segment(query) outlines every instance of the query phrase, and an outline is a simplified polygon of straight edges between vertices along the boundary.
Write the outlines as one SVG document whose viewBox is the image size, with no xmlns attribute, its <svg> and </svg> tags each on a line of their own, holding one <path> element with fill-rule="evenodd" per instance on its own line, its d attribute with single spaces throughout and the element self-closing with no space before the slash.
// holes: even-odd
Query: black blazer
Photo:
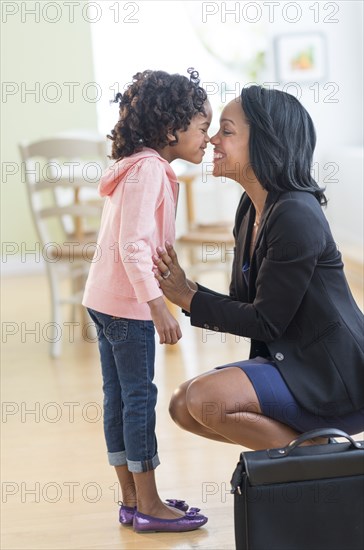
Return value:
<svg viewBox="0 0 364 550">
<path fill-rule="evenodd" d="M 342 260 L 321 207 L 312 193 L 298 192 L 269 193 L 259 227 L 247 282 L 242 272 L 243 263 L 249 256 L 249 243 L 255 214 L 254 207 L 246 193 L 242 196 L 237 210 L 234 232 L 236 242 L 229 297 L 200 286 L 192 299 L 190 314 L 192 325 L 252 338 L 250 357 L 262 356 L 272 358 L 291 391 L 302 406 L 314 413 L 328 416 L 349 413 L 364 407 L 364 367 L 363 316 L 352 296 L 344 274 Z"/>
</svg>

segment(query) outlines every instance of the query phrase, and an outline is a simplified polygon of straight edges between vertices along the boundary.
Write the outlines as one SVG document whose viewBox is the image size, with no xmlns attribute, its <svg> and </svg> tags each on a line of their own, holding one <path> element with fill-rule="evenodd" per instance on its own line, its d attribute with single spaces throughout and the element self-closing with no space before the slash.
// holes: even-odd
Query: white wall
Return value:
<svg viewBox="0 0 364 550">
<path fill-rule="evenodd" d="M 314 121 L 318 137 L 315 159 L 315 174 L 321 185 L 325 185 L 330 202 L 326 211 L 339 246 L 348 248 L 359 257 L 362 250 L 363 182 L 360 160 L 362 148 L 363 92 L 362 3 L 357 1 L 322 2 L 305 1 L 295 2 L 150 2 L 143 1 L 135 3 L 138 8 L 130 23 L 116 24 L 112 17 L 105 18 L 92 27 L 96 77 L 105 91 L 104 97 L 113 97 L 116 82 L 121 90 L 135 72 L 146 69 L 159 69 L 186 74 L 187 67 L 193 66 L 199 70 L 202 81 L 209 91 L 215 114 L 211 131 L 216 131 L 220 111 L 224 104 L 232 99 L 251 78 L 248 60 L 262 47 L 266 47 L 266 67 L 256 81 L 272 84 L 278 82 L 274 51 L 274 38 L 280 35 L 319 32 L 325 36 L 327 48 L 327 64 L 325 78 L 312 88 L 312 82 L 285 87 L 288 82 L 281 82 L 277 87 L 297 96 L 308 110 Z M 216 218 L 232 219 L 240 189 L 234 182 L 222 183 L 214 178 L 209 178 L 197 186 L 197 215 L 204 221 Z M 109 131 L 117 119 L 117 107 L 110 108 L 106 101 L 98 104 L 99 127 L 102 132 Z M 178 230 L 183 228 L 183 203 L 178 214 Z M 210 159 L 207 154 L 205 158 L 205 171 Z"/>
<path fill-rule="evenodd" d="M 59 1 L 58 14 L 54 7 L 55 3 L 48 3 L 48 9 L 44 10 L 45 2 L 1 2 L 2 13 L 1 66 L 2 87 L 1 122 L 1 157 L 2 161 L 1 204 L 1 235 L 2 245 L 1 268 L 4 273 L 27 272 L 40 266 L 39 254 L 25 254 L 26 250 L 34 250 L 37 239 L 27 200 L 25 182 L 22 173 L 18 145 L 20 141 L 42 139 L 61 132 L 81 129 L 91 131 L 97 130 L 96 113 L 96 103 L 89 100 L 82 92 L 85 86 L 94 81 L 90 25 L 82 15 L 81 5 L 75 10 L 73 23 L 66 5 Z M 19 251 L 15 254 L 4 255 L 5 250 Z M 90 100 L 93 91 L 90 86 Z M 7 247 L 6 242 L 14 245 Z"/>
<path fill-rule="evenodd" d="M 328 55 L 328 72 L 324 82 L 320 83 L 318 103 L 308 85 L 302 85 L 302 102 L 312 115 L 318 134 L 316 161 L 318 165 L 319 180 L 328 179 L 334 162 L 338 165 L 337 182 L 327 182 L 327 191 L 330 201 L 327 211 L 339 247 L 350 248 L 357 257 L 363 250 L 362 102 L 363 94 L 362 1 L 281 2 L 275 7 L 273 20 L 269 20 L 269 8 L 274 2 L 189 2 L 141 0 L 137 2 L 95 2 L 100 14 L 85 11 L 89 2 L 75 3 L 74 18 L 70 18 L 69 3 L 58 2 L 60 19 L 50 23 L 55 13 L 53 6 L 43 13 L 45 3 L 40 3 L 39 21 L 23 10 L 32 8 L 37 2 L 2 2 L 19 11 L 2 18 L 2 81 L 15 83 L 19 91 L 2 99 L 2 162 L 19 162 L 17 143 L 23 139 L 35 139 L 62 131 L 77 129 L 95 130 L 97 126 L 96 107 L 98 111 L 98 129 L 105 134 L 116 123 L 117 111 L 108 104 L 114 94 L 115 84 L 125 85 L 136 71 L 151 68 L 186 74 L 186 69 L 192 65 L 199 70 L 202 81 L 214 94 L 210 95 L 215 111 L 212 133 L 216 130 L 220 110 L 250 79 L 246 60 L 263 44 L 267 49 L 267 67 L 260 77 L 260 82 L 276 81 L 273 47 L 273 38 L 283 33 L 320 31 L 327 37 Z M 24 184 L 18 174 L 5 178 L 2 173 L 2 240 L 26 244 L 30 249 L 34 245 L 35 235 L 26 199 Z M 209 178 L 197 186 L 197 215 L 204 221 L 217 218 L 232 219 L 240 190 L 237 184 Z M 64 93 L 60 101 L 52 102 L 41 92 L 38 102 L 32 94 L 22 97 L 21 88 L 31 90 L 38 82 L 41 91 L 48 82 L 56 82 Z M 98 102 L 88 102 L 80 91 L 85 84 L 96 81 L 103 92 Z M 338 85 L 337 103 L 328 103 L 324 86 L 328 81 Z M 74 101 L 69 100 L 64 82 L 77 82 Z M 294 17 L 293 3 L 301 9 L 302 17 L 293 23 L 286 20 Z M 201 38 L 212 40 L 213 55 L 202 45 Z M 183 228 L 183 207 L 178 212 L 179 231 Z M 224 20 L 223 6 L 236 11 Z M 318 5 L 319 22 L 315 23 L 312 7 Z M 249 22 L 254 16 L 254 11 L 263 15 L 256 23 Z M 241 14 L 248 3 L 252 7 L 245 18 Z M 330 16 L 335 6 L 339 8 L 335 16 Z M 339 19 L 336 23 L 325 22 L 325 19 Z"/>
<path fill-rule="evenodd" d="M 363 262 L 363 207 L 364 203 L 363 190 L 363 9 L 363 3 L 358 1 L 328 2 L 318 2 L 320 23 L 314 23 L 314 12 L 309 9 L 313 2 L 301 2 L 303 16 L 298 25 L 289 23 L 278 17 L 274 25 L 268 26 L 271 38 L 282 33 L 297 31 L 318 31 L 324 33 L 327 39 L 328 66 L 327 75 L 322 83 L 317 87 L 310 89 L 311 84 L 301 84 L 302 92 L 301 100 L 313 118 L 318 136 L 315 158 L 317 175 L 321 184 L 326 186 L 329 203 L 325 213 L 331 224 L 336 242 L 341 250 L 357 261 Z M 271 50 L 266 78 L 274 81 L 274 58 Z M 327 21 L 338 19 L 336 24 Z M 293 86 L 291 93 L 296 93 Z"/>
</svg>

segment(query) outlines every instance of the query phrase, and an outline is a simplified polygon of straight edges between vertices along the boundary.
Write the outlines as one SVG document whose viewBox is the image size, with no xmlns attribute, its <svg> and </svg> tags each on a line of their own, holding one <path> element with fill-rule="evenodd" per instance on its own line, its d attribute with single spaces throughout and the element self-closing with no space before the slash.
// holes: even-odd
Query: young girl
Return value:
<svg viewBox="0 0 364 550">
<path fill-rule="evenodd" d="M 114 101 L 119 103 L 119 120 L 108 138 L 112 140 L 112 158 L 116 160 L 101 179 L 99 190 L 101 196 L 106 196 L 98 241 L 98 256 L 91 265 L 83 301 L 97 327 L 103 379 L 104 403 L 104 427 L 109 463 L 115 467 L 121 488 L 123 501 L 120 508 L 119 519 L 122 524 L 133 524 L 135 531 L 187 531 L 196 529 L 207 522 L 207 518 L 188 506 L 184 501 L 170 500 L 163 504 L 158 494 L 155 482 L 154 470 L 159 464 L 155 432 L 157 389 L 154 383 L 155 327 L 161 344 L 175 344 L 181 337 L 180 327 L 167 308 L 154 275 L 152 256 L 165 240 L 174 241 L 178 182 L 169 163 L 177 158 L 196 163 L 201 163 L 209 138 L 208 133 L 212 112 L 206 93 L 199 85 L 198 73 L 189 68 L 190 78 L 160 71 L 145 71 L 134 76 L 133 82 L 123 94 L 118 93 Z"/>
</svg>

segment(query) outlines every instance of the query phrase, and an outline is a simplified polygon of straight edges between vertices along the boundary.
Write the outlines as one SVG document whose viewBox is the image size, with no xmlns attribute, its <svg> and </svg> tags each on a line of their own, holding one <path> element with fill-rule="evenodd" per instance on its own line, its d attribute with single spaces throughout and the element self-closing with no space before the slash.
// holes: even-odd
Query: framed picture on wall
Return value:
<svg viewBox="0 0 364 550">
<path fill-rule="evenodd" d="M 288 34 L 283 34 L 275 37 L 274 44 L 276 70 L 277 76 L 280 82 L 315 82 L 323 80 L 327 74 L 327 53 L 326 38 L 323 33 L 315 32 L 306 32 L 308 33 Z"/>
</svg>

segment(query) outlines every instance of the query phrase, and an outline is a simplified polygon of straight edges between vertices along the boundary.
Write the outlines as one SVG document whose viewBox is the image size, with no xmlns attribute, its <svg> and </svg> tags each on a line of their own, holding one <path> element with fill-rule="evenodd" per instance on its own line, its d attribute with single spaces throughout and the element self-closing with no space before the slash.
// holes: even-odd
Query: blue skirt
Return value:
<svg viewBox="0 0 364 550">
<path fill-rule="evenodd" d="M 301 406 L 297 401 L 286 384 L 274 362 L 262 357 L 258 357 L 249 360 L 239 361 L 216 368 L 221 369 L 234 366 L 242 369 L 251 381 L 257 395 L 263 415 L 285 424 L 289 426 L 298 432 L 304 432 L 319 428 L 336 428 L 344 431 L 350 435 L 356 434 L 364 430 L 364 408 L 352 413 L 342 416 L 320 416 L 310 412 Z"/>
</svg>

